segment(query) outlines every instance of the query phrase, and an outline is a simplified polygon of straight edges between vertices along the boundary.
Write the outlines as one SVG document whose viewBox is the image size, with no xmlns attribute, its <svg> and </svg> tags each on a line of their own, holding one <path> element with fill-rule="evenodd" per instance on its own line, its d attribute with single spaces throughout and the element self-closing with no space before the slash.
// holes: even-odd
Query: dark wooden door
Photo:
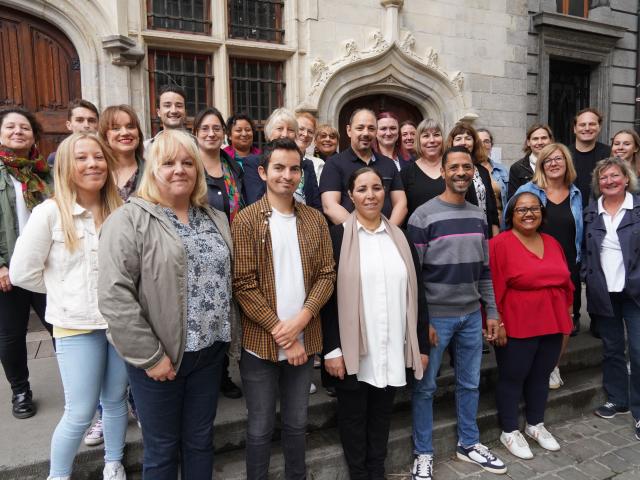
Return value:
<svg viewBox="0 0 640 480">
<path fill-rule="evenodd" d="M 38 18 L 3 6 L 0 10 L 0 107 L 20 106 L 33 112 L 43 127 L 44 133 L 38 145 L 40 150 L 45 156 L 56 148 L 58 143 L 68 134 L 65 125 L 67 118 L 67 107 L 70 100 L 81 97 L 80 65 L 76 50 L 69 39 L 54 26 Z"/>
<path fill-rule="evenodd" d="M 556 140 L 566 145 L 570 144 L 574 141 L 573 126 L 573 118 L 578 111 L 589 106 L 591 68 L 589 65 L 550 59 L 549 97 L 549 122 Z"/>
<path fill-rule="evenodd" d="M 406 120 L 411 120 L 418 124 L 423 118 L 418 108 L 414 105 L 400 98 L 383 94 L 381 95 L 369 95 L 357 98 L 347 103 L 341 110 L 339 116 L 340 150 L 346 149 L 350 144 L 350 140 L 346 133 L 346 127 L 353 111 L 360 108 L 368 108 L 372 110 L 377 114 L 385 111 L 389 111 L 395 114 L 399 119 L 401 123 Z"/>
</svg>

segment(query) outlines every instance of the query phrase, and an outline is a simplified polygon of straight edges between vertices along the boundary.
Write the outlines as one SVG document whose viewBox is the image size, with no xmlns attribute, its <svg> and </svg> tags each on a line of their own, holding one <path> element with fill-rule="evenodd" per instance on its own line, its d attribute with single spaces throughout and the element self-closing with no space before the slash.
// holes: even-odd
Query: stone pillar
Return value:
<svg viewBox="0 0 640 480">
<path fill-rule="evenodd" d="M 383 32 L 385 40 L 390 43 L 396 42 L 399 38 L 399 20 L 398 15 L 404 4 L 404 0 L 381 0 L 380 3 L 385 9 L 385 17 L 383 27 Z"/>
</svg>

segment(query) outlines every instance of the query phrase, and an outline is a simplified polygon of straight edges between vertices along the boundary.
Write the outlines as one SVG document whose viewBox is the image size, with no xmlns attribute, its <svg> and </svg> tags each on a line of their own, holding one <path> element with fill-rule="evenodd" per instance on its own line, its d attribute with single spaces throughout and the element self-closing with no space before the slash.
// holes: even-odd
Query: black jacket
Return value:
<svg viewBox="0 0 640 480">
<path fill-rule="evenodd" d="M 507 198 L 510 199 L 515 193 L 519 187 L 531 181 L 534 173 L 530 165 L 529 154 L 517 161 L 510 167 L 509 174 L 509 180 Z M 506 205 L 502 206 L 506 209 Z"/>
<path fill-rule="evenodd" d="M 429 325 L 428 307 L 422 283 L 421 266 L 414 246 L 407 236 L 407 242 L 411 251 L 418 282 L 418 311 L 417 334 L 420 353 L 428 355 L 431 351 L 428 337 Z M 321 311 L 323 339 L 323 356 L 341 346 L 340 340 L 337 292 L 337 287 L 330 298 Z M 344 381 L 330 375 L 325 371 L 323 363 L 322 372 L 322 380 L 324 386 L 335 386 L 340 384 L 340 388 L 357 389 L 357 375 L 346 375 Z M 330 234 L 333 248 L 336 273 L 340 260 L 341 248 L 344 232 L 343 224 L 330 226 Z M 354 293 L 359 292 L 354 287 Z M 410 378 L 409 371 L 406 377 Z M 372 259 L 373 262 L 379 259 Z"/>
</svg>

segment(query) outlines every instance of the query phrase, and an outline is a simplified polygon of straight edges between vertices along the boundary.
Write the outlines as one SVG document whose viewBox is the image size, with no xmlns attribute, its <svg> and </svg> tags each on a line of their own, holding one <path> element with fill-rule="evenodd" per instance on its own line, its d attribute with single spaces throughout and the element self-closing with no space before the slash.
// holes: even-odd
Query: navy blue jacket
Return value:
<svg viewBox="0 0 640 480">
<path fill-rule="evenodd" d="M 584 211 L 584 239 L 583 244 L 581 274 L 586 283 L 587 309 L 589 313 L 604 316 L 614 316 L 604 273 L 601 267 L 600 254 L 603 241 L 606 234 L 606 230 L 602 216 L 598 214 L 598 204 L 596 200 L 592 200 Z M 633 209 L 626 212 L 617 230 L 622 252 L 625 271 L 625 284 L 624 291 L 640 308 L 640 199 L 639 195 L 633 195 Z"/>
<path fill-rule="evenodd" d="M 243 160 L 244 177 L 245 199 L 247 205 L 252 204 L 261 199 L 266 190 L 265 182 L 260 177 L 258 173 L 258 168 L 260 161 L 260 155 L 250 155 Z M 317 178 L 315 172 L 314 166 L 312 161 L 305 158 L 302 163 L 302 168 L 305 180 L 304 187 L 305 200 L 307 205 L 317 209 L 322 212 L 322 205 L 320 199 L 320 195 Z"/>
</svg>

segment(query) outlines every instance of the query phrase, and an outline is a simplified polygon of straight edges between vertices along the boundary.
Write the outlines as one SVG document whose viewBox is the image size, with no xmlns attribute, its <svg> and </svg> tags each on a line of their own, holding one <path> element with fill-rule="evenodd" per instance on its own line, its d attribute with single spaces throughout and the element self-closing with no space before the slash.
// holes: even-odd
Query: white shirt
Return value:
<svg viewBox="0 0 640 480">
<path fill-rule="evenodd" d="M 16 214 L 18 221 L 18 225 L 19 229 L 18 233 L 21 234 L 23 230 L 26 225 L 31 213 L 27 207 L 22 190 L 22 183 L 15 178 L 11 175 L 9 175 L 12 181 L 15 190 L 16 206 Z"/>
<path fill-rule="evenodd" d="M 303 308 L 306 296 L 302 265 L 298 239 L 296 218 L 294 214 L 282 214 L 272 207 L 272 214 L 269 221 L 273 260 L 276 294 L 277 316 L 281 321 L 285 321 L 298 314 Z M 288 359 L 283 349 L 278 350 L 278 360 L 282 361 Z M 297 338 L 303 344 L 304 340 L 303 331 Z"/>
<path fill-rule="evenodd" d="M 98 265 L 98 234 L 91 212 L 75 203 L 72 214 L 79 242 L 73 253 L 66 248 L 64 234 L 57 205 L 53 200 L 47 200 L 35 207 L 23 232 L 17 240 L 10 267 L 10 279 L 13 284 L 28 290 L 47 294 L 46 321 L 54 326 L 71 329 L 107 329 L 107 324 L 99 311 L 97 297 Z"/>
<path fill-rule="evenodd" d="M 535 173 L 536 170 L 537 158 L 532 152 L 529 156 L 529 161 L 533 172 Z"/>
<path fill-rule="evenodd" d="M 625 270 L 622 253 L 617 230 L 627 210 L 633 210 L 633 196 L 628 192 L 626 192 L 624 201 L 618 211 L 612 217 L 604 208 L 602 195 L 598 200 L 598 214 L 602 215 L 606 231 L 601 248 L 600 257 L 601 265 L 606 281 L 609 292 L 621 292 L 624 290 L 625 278 Z"/>
<path fill-rule="evenodd" d="M 408 276 L 405 264 L 393 241 L 382 224 L 373 232 L 367 230 L 358 222 L 358 236 L 360 255 L 360 273 L 367 343 L 367 354 L 360 357 L 358 380 L 379 388 L 390 386 L 398 387 L 406 385 L 405 360 L 404 356 L 405 344 L 407 289 Z M 341 349 L 336 349 L 325 356 L 325 360 L 342 356 Z"/>
</svg>

